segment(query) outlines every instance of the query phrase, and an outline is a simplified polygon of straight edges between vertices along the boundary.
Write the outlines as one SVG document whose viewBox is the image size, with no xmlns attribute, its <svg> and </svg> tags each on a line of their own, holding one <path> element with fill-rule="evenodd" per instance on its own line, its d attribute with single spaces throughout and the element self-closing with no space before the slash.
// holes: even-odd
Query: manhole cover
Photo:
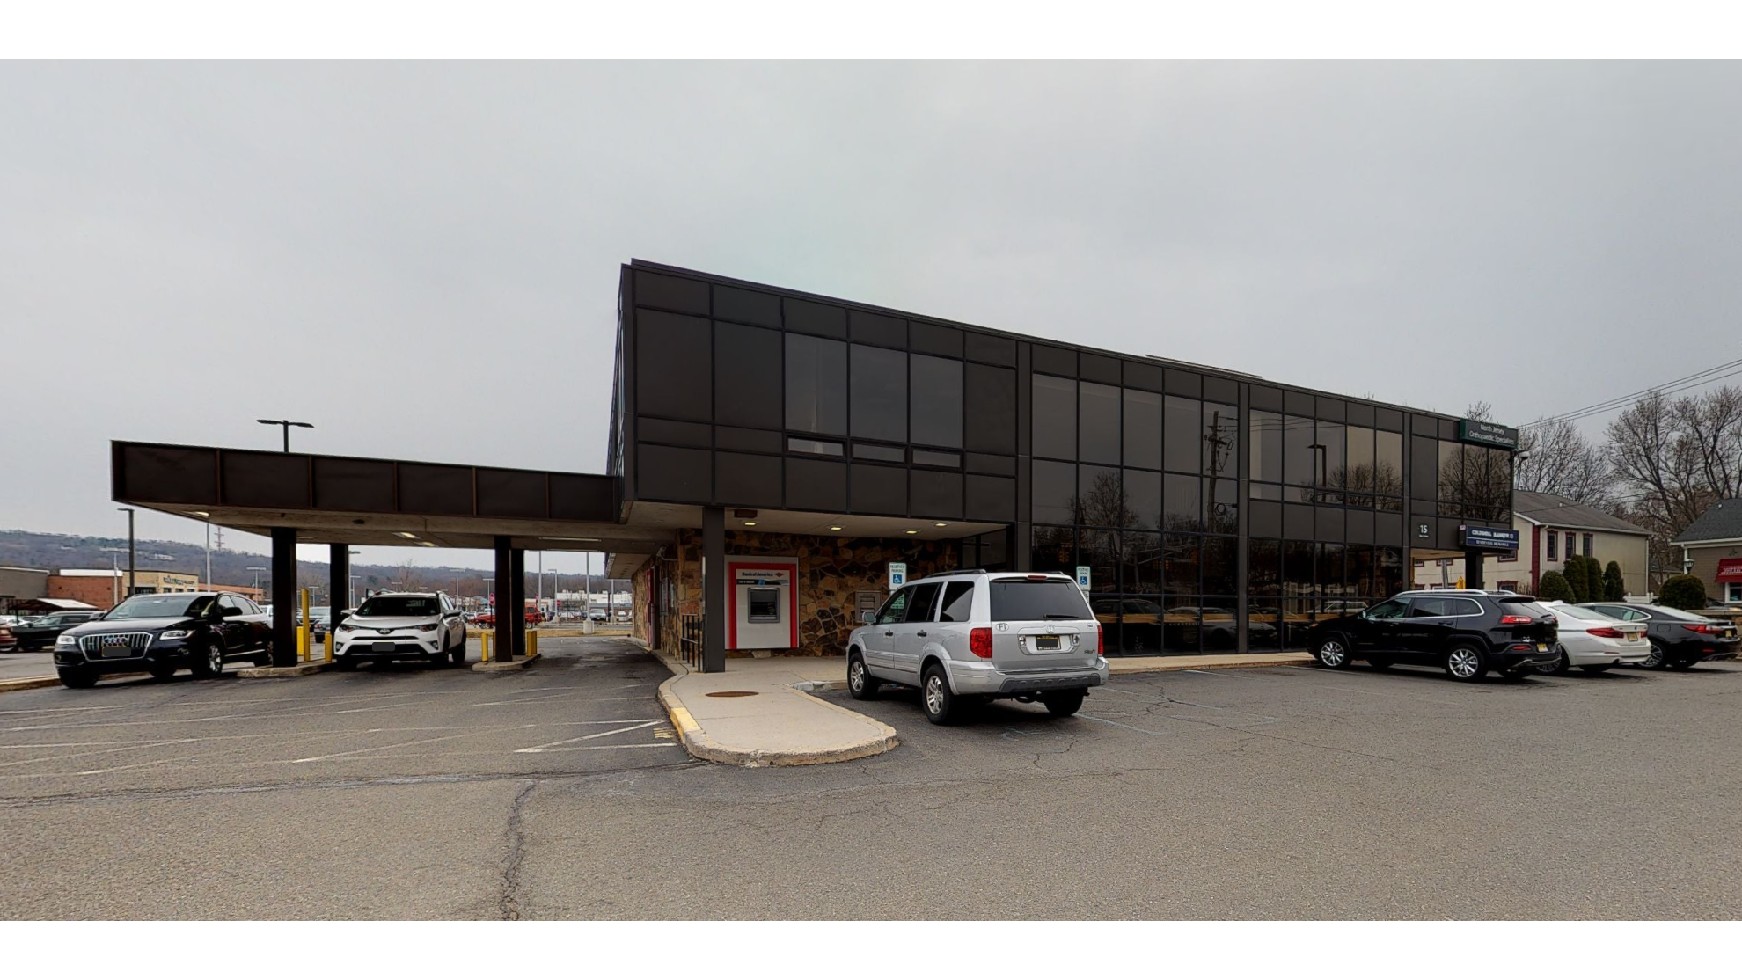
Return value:
<svg viewBox="0 0 1742 980">
<path fill-rule="evenodd" d="M 731 698 L 755 696 L 759 693 L 754 691 L 731 690 L 725 691 L 709 692 L 705 696 L 716 698 Z"/>
</svg>

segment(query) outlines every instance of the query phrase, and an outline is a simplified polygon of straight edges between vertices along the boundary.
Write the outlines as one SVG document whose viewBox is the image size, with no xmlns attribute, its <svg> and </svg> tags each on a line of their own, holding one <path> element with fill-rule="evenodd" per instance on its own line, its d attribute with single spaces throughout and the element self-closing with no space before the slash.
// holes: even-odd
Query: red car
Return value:
<svg viewBox="0 0 1742 980">
<path fill-rule="evenodd" d="M 15 636 L 7 626 L 0 625 L 0 652 L 11 652 L 17 648 L 17 642 Z"/>
</svg>

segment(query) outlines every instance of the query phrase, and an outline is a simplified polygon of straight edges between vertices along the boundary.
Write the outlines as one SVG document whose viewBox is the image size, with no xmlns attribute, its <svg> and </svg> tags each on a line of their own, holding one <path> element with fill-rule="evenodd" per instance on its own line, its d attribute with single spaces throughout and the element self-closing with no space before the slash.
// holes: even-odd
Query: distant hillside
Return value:
<svg viewBox="0 0 1742 980">
<path fill-rule="evenodd" d="M 19 530 L 0 530 L 0 565 L 57 571 L 66 568 L 110 568 L 112 557 L 104 548 L 122 548 L 123 552 L 113 557 L 125 569 L 127 539 L 44 533 Z M 441 589 L 457 595 L 477 595 L 485 591 L 484 577 L 491 573 L 472 568 L 374 565 L 352 564 L 358 595 L 367 590 L 388 588 Z M 137 568 L 179 572 L 205 577 L 206 559 L 204 547 L 184 542 L 140 539 L 136 542 Z M 250 586 L 257 580 L 250 566 L 269 566 L 269 555 L 256 552 L 213 549 L 211 556 L 212 579 L 219 584 Z M 328 581 L 328 564 L 320 562 L 298 561 L 298 586 L 324 589 Z M 538 594 L 534 574 L 526 577 L 528 597 Z M 615 580 L 619 592 L 630 589 L 627 580 Z M 594 579 L 595 592 L 604 592 L 603 580 Z M 567 574 L 562 584 L 567 589 L 576 588 Z M 271 576 L 261 571 L 260 580 L 264 586 Z M 169 555 L 167 560 L 150 556 Z"/>
</svg>

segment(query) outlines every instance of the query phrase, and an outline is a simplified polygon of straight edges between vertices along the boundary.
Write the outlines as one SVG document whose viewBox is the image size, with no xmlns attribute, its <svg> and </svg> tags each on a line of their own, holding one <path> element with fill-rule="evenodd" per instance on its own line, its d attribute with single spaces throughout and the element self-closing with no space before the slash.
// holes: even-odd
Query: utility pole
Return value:
<svg viewBox="0 0 1742 980">
<path fill-rule="evenodd" d="M 254 588 L 257 593 L 260 589 L 260 572 L 270 570 L 266 567 L 262 566 L 248 566 L 247 570 L 255 572 L 254 583 Z"/>
<path fill-rule="evenodd" d="M 100 549 L 100 551 L 111 554 L 112 564 L 112 607 L 120 603 L 119 593 L 120 571 L 118 565 L 118 555 L 125 549 L 109 547 Z"/>
<path fill-rule="evenodd" d="M 314 427 L 311 423 L 288 420 L 275 420 L 257 419 L 260 424 L 281 426 L 283 433 L 283 451 L 287 453 L 290 451 L 288 430 L 291 426 L 310 429 Z"/>
<path fill-rule="evenodd" d="M 128 545 L 129 563 L 128 567 L 127 596 L 133 595 L 135 586 L 136 563 L 135 538 L 135 508 L 127 507 L 120 507 L 116 510 L 127 512 L 128 521 Z"/>
<path fill-rule="evenodd" d="M 209 589 L 212 585 L 211 555 L 212 543 L 212 528 L 209 520 L 206 521 L 206 552 L 205 557 L 206 561 L 205 582 L 205 587 Z"/>
</svg>

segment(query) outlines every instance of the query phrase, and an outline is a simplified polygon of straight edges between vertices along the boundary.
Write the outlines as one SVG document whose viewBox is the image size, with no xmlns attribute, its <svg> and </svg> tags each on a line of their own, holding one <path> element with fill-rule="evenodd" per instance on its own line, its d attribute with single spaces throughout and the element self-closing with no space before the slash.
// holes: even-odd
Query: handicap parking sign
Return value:
<svg viewBox="0 0 1742 980">
<path fill-rule="evenodd" d="M 905 585 L 907 573 L 907 565 L 903 562 L 890 562 L 888 566 L 889 586 L 892 591 Z"/>
<path fill-rule="evenodd" d="M 1077 584 L 1081 590 L 1086 591 L 1090 590 L 1091 578 L 1091 571 L 1089 566 L 1076 566 L 1076 578 Z"/>
</svg>

